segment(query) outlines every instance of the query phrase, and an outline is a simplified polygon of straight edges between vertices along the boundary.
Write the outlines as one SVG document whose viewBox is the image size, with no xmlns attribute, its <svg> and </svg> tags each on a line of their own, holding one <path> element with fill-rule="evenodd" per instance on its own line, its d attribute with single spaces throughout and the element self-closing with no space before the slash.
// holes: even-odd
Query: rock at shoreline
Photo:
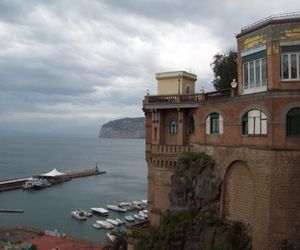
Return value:
<svg viewBox="0 0 300 250">
<path fill-rule="evenodd" d="M 99 134 L 99 138 L 117 138 L 136 139 L 140 139 L 145 138 L 145 118 L 143 117 L 139 117 L 135 118 L 124 118 L 116 120 L 111 121 L 103 125 L 101 129 Z"/>
</svg>

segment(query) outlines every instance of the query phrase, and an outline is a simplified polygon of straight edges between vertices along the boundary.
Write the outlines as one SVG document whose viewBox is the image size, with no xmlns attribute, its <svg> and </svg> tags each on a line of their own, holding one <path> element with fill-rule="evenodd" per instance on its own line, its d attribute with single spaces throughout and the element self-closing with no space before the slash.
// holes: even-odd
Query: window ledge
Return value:
<svg viewBox="0 0 300 250">
<path fill-rule="evenodd" d="M 243 95 L 248 94 L 256 93 L 260 92 L 264 92 L 267 91 L 267 85 L 264 85 L 259 87 L 255 87 L 244 89 L 243 90 Z"/>
<path fill-rule="evenodd" d="M 291 82 L 296 83 L 300 83 L 300 79 L 281 79 L 281 83 L 290 83 Z"/>
<path fill-rule="evenodd" d="M 241 136 L 245 137 L 268 137 L 268 135 L 266 134 L 246 134 Z"/>
</svg>

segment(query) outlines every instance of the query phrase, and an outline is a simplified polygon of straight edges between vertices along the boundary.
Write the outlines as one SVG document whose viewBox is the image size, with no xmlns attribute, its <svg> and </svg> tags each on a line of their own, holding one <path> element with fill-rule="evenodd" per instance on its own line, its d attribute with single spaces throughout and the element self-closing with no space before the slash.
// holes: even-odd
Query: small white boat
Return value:
<svg viewBox="0 0 300 250">
<path fill-rule="evenodd" d="M 122 220 L 117 218 L 116 220 L 119 224 L 120 225 L 124 224 L 126 223 Z"/>
<path fill-rule="evenodd" d="M 107 208 L 113 210 L 113 211 L 122 212 L 126 212 L 127 210 L 127 209 L 119 207 L 120 206 L 114 205 L 109 205 L 111 204 L 107 205 Z"/>
<path fill-rule="evenodd" d="M 121 202 L 118 206 L 122 208 L 124 208 L 128 211 L 134 210 L 136 208 L 129 202 Z"/>
<path fill-rule="evenodd" d="M 134 217 L 135 219 L 140 220 L 140 221 L 145 220 L 145 217 L 140 214 L 135 214 Z"/>
<path fill-rule="evenodd" d="M 104 216 L 108 216 L 109 215 L 109 211 L 103 208 L 91 208 L 92 212 L 93 212 L 100 215 Z"/>
<path fill-rule="evenodd" d="M 141 201 L 143 205 L 147 205 L 148 204 L 148 200 L 143 200 Z"/>
<path fill-rule="evenodd" d="M 140 210 L 145 208 L 145 204 L 144 206 L 143 203 L 140 201 L 133 201 L 132 204 L 135 208 Z"/>
<path fill-rule="evenodd" d="M 105 220 L 115 226 L 119 226 L 122 224 L 118 224 L 120 223 L 115 220 L 111 219 L 107 219 Z"/>
<path fill-rule="evenodd" d="M 24 189 L 34 189 L 38 190 L 48 187 L 52 186 L 51 185 L 46 179 L 33 178 L 29 180 L 25 182 L 26 183 L 22 186 L 23 188 Z"/>
<path fill-rule="evenodd" d="M 83 212 L 86 216 L 87 217 L 92 217 L 92 213 L 86 211 L 81 209 L 78 209 L 78 211 Z"/>
<path fill-rule="evenodd" d="M 76 218 L 80 220 L 86 220 L 87 218 L 87 217 L 84 212 L 83 212 L 79 210 L 76 210 L 71 212 L 72 217 Z"/>
<path fill-rule="evenodd" d="M 114 235 L 110 232 L 109 231 L 106 235 L 109 241 L 110 239 L 111 242 L 115 241 L 116 237 L 115 235 Z"/>
<path fill-rule="evenodd" d="M 106 229 L 112 229 L 114 226 L 110 223 L 108 221 L 104 221 L 98 220 L 97 223 L 102 227 Z"/>
<path fill-rule="evenodd" d="M 93 224 L 93 227 L 97 229 L 103 228 L 101 226 L 101 225 L 96 222 L 96 223 Z"/>
<path fill-rule="evenodd" d="M 135 218 L 133 216 L 129 215 L 130 216 L 125 216 L 124 219 L 129 222 L 134 222 L 135 220 Z"/>
</svg>

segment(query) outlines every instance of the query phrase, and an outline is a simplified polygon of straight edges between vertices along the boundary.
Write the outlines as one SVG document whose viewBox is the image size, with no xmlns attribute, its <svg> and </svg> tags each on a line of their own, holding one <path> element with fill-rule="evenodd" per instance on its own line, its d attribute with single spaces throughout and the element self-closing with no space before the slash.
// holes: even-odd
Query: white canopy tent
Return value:
<svg viewBox="0 0 300 250">
<path fill-rule="evenodd" d="M 56 170 L 56 168 L 53 169 L 53 170 L 47 173 L 41 175 L 39 176 L 49 177 L 53 177 L 65 175 L 65 174 Z"/>
</svg>

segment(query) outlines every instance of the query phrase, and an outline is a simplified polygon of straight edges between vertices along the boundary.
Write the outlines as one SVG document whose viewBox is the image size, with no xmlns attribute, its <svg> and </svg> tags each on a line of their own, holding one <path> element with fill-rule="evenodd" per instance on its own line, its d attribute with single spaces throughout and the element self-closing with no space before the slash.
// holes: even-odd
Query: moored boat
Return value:
<svg viewBox="0 0 300 250">
<path fill-rule="evenodd" d="M 107 208 L 113 210 L 113 211 L 122 212 L 126 212 L 127 210 L 127 209 L 119 207 L 120 206 L 114 205 L 109 205 L 111 204 L 107 205 Z"/>
<path fill-rule="evenodd" d="M 129 222 L 134 222 L 135 220 L 135 218 L 133 216 L 129 215 L 130 216 L 125 216 L 124 219 Z"/>
<path fill-rule="evenodd" d="M 141 221 L 146 219 L 145 218 L 143 215 L 143 214 L 139 213 L 140 214 L 135 214 L 134 217 L 136 219 Z"/>
<path fill-rule="evenodd" d="M 120 225 L 124 224 L 125 222 L 122 220 L 117 218 L 116 220 L 119 224 Z"/>
<path fill-rule="evenodd" d="M 93 212 L 100 215 L 104 216 L 108 216 L 109 215 L 109 211 L 103 208 L 91 208 L 92 212 Z"/>
<path fill-rule="evenodd" d="M 101 225 L 96 222 L 93 224 L 94 229 L 95 228 L 98 229 L 102 228 Z"/>
<path fill-rule="evenodd" d="M 105 220 L 115 226 L 120 226 L 121 224 L 115 220 L 111 219 L 107 219 Z"/>
<path fill-rule="evenodd" d="M 96 221 L 100 226 L 106 229 L 112 229 L 114 226 L 110 223 L 107 221 L 97 220 L 99 221 Z"/>
<path fill-rule="evenodd" d="M 110 232 L 109 231 L 106 235 L 109 241 L 110 240 L 111 242 L 115 241 L 116 237 L 115 235 Z"/>
<path fill-rule="evenodd" d="M 72 217 L 76 218 L 80 220 L 86 220 L 87 218 L 86 214 L 82 211 L 78 210 L 73 211 L 71 213 Z"/>
<path fill-rule="evenodd" d="M 46 179 L 33 178 L 30 180 L 26 181 L 24 185 L 23 186 L 22 185 L 23 189 L 33 189 L 38 190 L 48 187 L 52 186 L 51 185 Z"/>
</svg>

